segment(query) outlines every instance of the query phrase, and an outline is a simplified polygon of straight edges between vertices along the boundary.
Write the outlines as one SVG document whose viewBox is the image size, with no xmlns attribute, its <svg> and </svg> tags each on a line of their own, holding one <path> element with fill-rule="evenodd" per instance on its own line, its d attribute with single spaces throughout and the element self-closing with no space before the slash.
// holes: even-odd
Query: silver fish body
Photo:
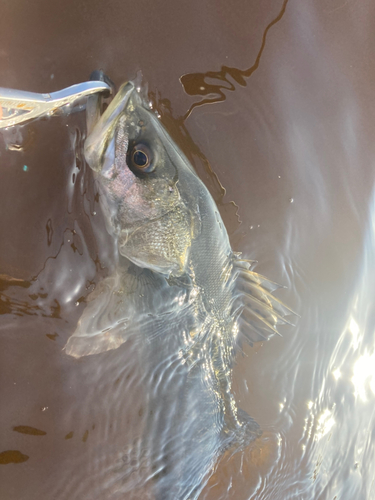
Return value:
<svg viewBox="0 0 375 500">
<path fill-rule="evenodd" d="M 237 345 L 245 338 L 250 342 L 267 339 L 275 332 L 277 324 L 288 322 L 283 318 L 291 311 L 271 294 L 278 285 L 251 271 L 251 264 L 232 251 L 226 230 L 214 201 L 186 158 L 172 140 L 134 84 L 130 82 L 123 86 L 100 119 L 93 100 L 88 115 L 88 135 L 85 145 L 85 156 L 97 179 L 100 189 L 100 202 L 106 219 L 107 231 L 117 240 L 119 260 L 114 274 L 102 281 L 88 298 L 88 303 L 76 330 L 65 347 L 67 354 L 78 357 L 117 348 L 133 335 L 143 339 L 140 356 L 144 365 L 144 382 L 149 389 L 145 430 L 141 440 L 149 458 L 149 473 L 143 480 L 152 482 L 155 498 L 159 500 L 195 500 L 207 481 L 220 454 L 229 447 L 235 450 L 245 446 L 261 434 L 258 424 L 242 410 L 238 409 L 231 391 L 231 372 Z"/>
</svg>

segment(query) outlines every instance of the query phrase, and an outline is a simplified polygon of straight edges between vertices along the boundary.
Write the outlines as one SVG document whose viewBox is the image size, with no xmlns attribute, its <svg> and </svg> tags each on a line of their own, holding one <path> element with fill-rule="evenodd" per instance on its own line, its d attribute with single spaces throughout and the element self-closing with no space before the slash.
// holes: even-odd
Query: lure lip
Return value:
<svg viewBox="0 0 375 500">
<path fill-rule="evenodd" d="M 84 154 L 86 161 L 92 170 L 99 172 L 102 170 L 104 156 L 110 142 L 117 130 L 118 119 L 125 109 L 128 104 L 129 99 L 132 93 L 135 89 L 133 82 L 127 82 L 122 85 L 114 98 L 108 107 L 100 117 L 96 124 L 91 129 L 85 141 L 84 148 Z"/>
<path fill-rule="evenodd" d="M 37 93 L 5 88 L 0 88 L 0 129 L 11 127 L 39 117 L 43 115 L 55 113 L 57 110 L 65 106 L 69 106 L 81 99 L 97 93 L 105 92 L 111 94 L 112 90 L 108 84 L 102 81 L 89 81 L 73 85 L 58 91 L 51 93 Z"/>
</svg>

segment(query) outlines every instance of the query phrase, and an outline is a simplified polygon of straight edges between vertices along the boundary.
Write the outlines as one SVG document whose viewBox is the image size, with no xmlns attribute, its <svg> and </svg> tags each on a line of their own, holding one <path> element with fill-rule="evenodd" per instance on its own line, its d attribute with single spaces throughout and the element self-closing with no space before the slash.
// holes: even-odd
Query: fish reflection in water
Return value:
<svg viewBox="0 0 375 500">
<path fill-rule="evenodd" d="M 101 97 L 90 97 L 87 109 L 88 136 L 85 143 L 85 158 L 93 171 L 99 187 L 101 205 L 109 234 L 117 241 L 118 255 L 114 273 L 103 280 L 88 297 L 87 304 L 75 331 L 65 346 L 65 353 L 77 358 L 115 349 L 131 338 L 140 338 L 142 367 L 147 388 L 147 409 L 144 413 L 145 430 L 141 438 L 141 448 L 147 452 L 149 471 L 142 480 L 151 483 L 157 500 L 196 499 L 207 481 L 219 456 L 226 450 L 233 452 L 244 447 L 261 435 L 260 427 L 246 412 L 238 408 L 231 390 L 231 373 L 236 351 L 244 340 L 251 342 L 268 339 L 291 311 L 271 294 L 279 286 L 252 271 L 253 264 L 232 251 L 226 230 L 213 199 L 183 154 L 173 142 L 148 104 L 146 96 L 137 84 L 129 82 L 123 85 L 104 113 L 100 115 Z"/>
</svg>

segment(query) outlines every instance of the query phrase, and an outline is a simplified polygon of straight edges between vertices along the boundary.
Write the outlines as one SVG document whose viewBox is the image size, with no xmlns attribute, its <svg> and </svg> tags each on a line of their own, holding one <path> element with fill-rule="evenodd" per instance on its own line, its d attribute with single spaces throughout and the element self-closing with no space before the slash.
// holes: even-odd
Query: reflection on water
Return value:
<svg viewBox="0 0 375 500">
<path fill-rule="evenodd" d="M 371 355 L 367 352 L 365 352 L 355 363 L 353 369 L 353 374 L 352 381 L 354 385 L 355 389 L 355 395 L 360 397 L 364 402 L 368 401 L 366 388 L 367 384 L 371 389 L 374 395 L 375 393 L 375 357 L 373 352 Z"/>
<path fill-rule="evenodd" d="M 180 80 L 186 93 L 192 96 L 196 95 L 209 96 L 209 98 L 203 99 L 193 104 L 183 117 L 185 121 L 190 115 L 195 107 L 209 104 L 213 104 L 226 100 L 226 95 L 224 91 L 233 91 L 236 89 L 235 84 L 230 80 L 232 79 L 241 86 L 246 86 L 246 81 L 259 66 L 262 54 L 266 45 L 267 34 L 272 27 L 281 20 L 286 10 L 288 0 L 284 0 L 279 14 L 268 24 L 263 33 L 261 45 L 253 65 L 249 68 L 245 70 L 241 70 L 233 67 L 222 66 L 221 71 L 208 71 L 205 73 L 192 73 L 181 76 Z"/>
<path fill-rule="evenodd" d="M 9 5 L 1 20 L 6 35 L 0 55 L 4 70 L 3 86 L 45 89 L 52 71 L 54 90 L 86 78 L 94 68 L 102 67 L 118 84 L 132 76 L 141 65 L 152 88 L 151 98 L 172 135 L 191 160 L 217 202 L 236 249 L 259 261 L 258 271 L 288 286 L 282 299 L 302 316 L 296 328 L 283 331 L 283 338 L 247 348 L 234 369 L 234 390 L 239 404 L 259 422 L 264 433 L 255 446 L 235 455 L 224 453 L 199 500 L 373 499 L 375 494 L 375 377 L 374 298 L 375 268 L 374 134 L 373 61 L 373 2 L 291 2 L 240 3 L 221 14 L 216 4 L 193 2 L 180 14 L 169 1 L 157 6 L 162 14 L 139 4 L 136 14 L 124 3 L 107 10 L 94 1 L 88 10 L 80 1 L 63 5 L 70 18 L 61 26 L 61 12 L 49 13 L 48 26 L 41 26 L 42 7 L 33 12 L 26 6 Z M 0 497 L 9 500 L 50 500 L 52 490 L 57 500 L 152 499 L 151 493 L 139 480 L 148 466 L 147 454 L 138 441 L 147 394 L 135 343 L 84 361 L 69 359 L 62 350 L 85 307 L 85 298 L 112 269 L 114 254 L 98 204 L 97 190 L 80 153 L 85 124 L 79 114 L 30 124 L 6 138 L 0 149 L 1 195 L 0 290 L 1 402 Z M 27 37 L 35 43 L 28 61 L 22 55 Z M 139 38 L 139 18 L 147 21 L 147 28 Z M 160 41 L 160 32 L 171 33 L 167 43 Z M 201 96 L 203 100 L 191 103 L 191 96 Z"/>
<path fill-rule="evenodd" d="M 346 323 L 333 351 L 328 367 L 333 377 L 327 376 L 323 382 L 325 393 L 329 391 L 333 415 L 326 422 L 330 427 L 330 443 L 326 445 L 326 452 L 322 461 L 326 468 L 326 488 L 334 489 L 328 484 L 329 469 L 335 463 L 344 465 L 340 471 L 335 471 L 336 479 L 335 492 L 355 498 L 371 498 L 374 493 L 375 464 L 373 460 L 374 444 L 373 430 L 375 426 L 374 404 L 375 400 L 375 363 L 374 310 L 371 298 L 375 291 L 374 287 L 375 279 L 375 196 L 370 202 L 360 267 L 354 284 L 349 303 Z"/>
</svg>

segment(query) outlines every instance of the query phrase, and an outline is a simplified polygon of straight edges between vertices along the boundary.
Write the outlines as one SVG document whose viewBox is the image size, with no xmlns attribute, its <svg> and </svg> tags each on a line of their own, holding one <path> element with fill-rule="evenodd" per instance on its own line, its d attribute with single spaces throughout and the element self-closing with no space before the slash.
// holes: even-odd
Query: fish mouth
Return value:
<svg viewBox="0 0 375 500">
<path fill-rule="evenodd" d="M 86 161 L 92 170 L 99 172 L 102 170 L 103 160 L 108 146 L 113 138 L 116 131 L 116 126 L 119 118 L 126 108 L 131 95 L 135 89 L 135 85 L 131 82 L 124 83 L 108 107 L 93 127 L 86 140 L 84 146 L 84 154 Z"/>
</svg>

